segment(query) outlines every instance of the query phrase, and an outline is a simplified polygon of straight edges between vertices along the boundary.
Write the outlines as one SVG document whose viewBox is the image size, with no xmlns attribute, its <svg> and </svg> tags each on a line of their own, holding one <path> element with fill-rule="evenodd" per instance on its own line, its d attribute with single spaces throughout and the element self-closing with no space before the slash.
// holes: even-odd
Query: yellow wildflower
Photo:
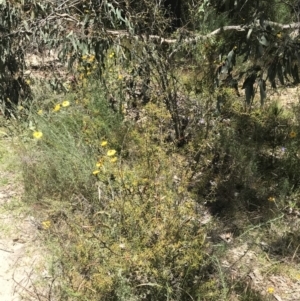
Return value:
<svg viewBox="0 0 300 301">
<path fill-rule="evenodd" d="M 95 56 L 93 55 L 91 55 L 88 60 L 88 62 L 92 63 L 95 59 Z"/>
<path fill-rule="evenodd" d="M 109 56 L 109 58 L 113 58 L 114 56 L 114 52 L 112 52 Z"/>
<path fill-rule="evenodd" d="M 45 229 L 45 230 L 49 228 L 50 228 L 51 224 L 51 221 L 47 220 L 45 221 L 43 221 L 42 224 L 43 229 Z"/>
<path fill-rule="evenodd" d="M 70 102 L 66 100 L 62 102 L 62 106 L 64 107 L 68 107 L 70 104 Z"/>
<path fill-rule="evenodd" d="M 43 135 L 43 133 L 39 131 L 34 131 L 33 133 L 33 137 L 36 139 L 41 139 Z"/>
<path fill-rule="evenodd" d="M 272 287 L 268 287 L 267 289 L 267 293 L 272 294 L 274 293 L 274 288 Z"/>
<path fill-rule="evenodd" d="M 123 78 L 123 77 L 120 73 L 118 76 L 119 81 L 120 80 L 124 79 Z"/>
<path fill-rule="evenodd" d="M 270 202 L 275 202 L 275 198 L 271 196 L 268 198 L 269 203 Z"/>
<path fill-rule="evenodd" d="M 118 159 L 116 158 L 118 157 L 114 157 L 110 159 L 110 162 L 113 163 L 117 162 Z"/>
<path fill-rule="evenodd" d="M 290 138 L 295 138 L 297 134 L 295 133 L 297 132 L 291 131 L 289 135 Z"/>
<path fill-rule="evenodd" d="M 101 144 L 102 147 L 104 147 L 109 143 L 106 141 L 102 141 Z"/>
<path fill-rule="evenodd" d="M 100 168 L 103 164 L 102 160 L 100 160 L 96 163 L 96 167 Z"/>
<path fill-rule="evenodd" d="M 83 55 L 81 58 L 83 59 L 81 60 L 86 60 L 87 59 L 87 55 Z"/>
<path fill-rule="evenodd" d="M 111 149 L 113 150 L 108 150 L 107 155 L 107 156 L 112 157 L 116 154 L 116 150 L 115 150 Z"/>
<path fill-rule="evenodd" d="M 37 114 L 41 116 L 43 114 L 43 110 L 40 109 L 37 113 Z"/>
<path fill-rule="evenodd" d="M 60 104 L 56 104 L 54 108 L 53 109 L 54 112 L 56 112 L 60 110 L 61 109 L 61 105 Z"/>
<path fill-rule="evenodd" d="M 30 85 L 31 83 L 31 81 L 29 79 L 25 81 L 27 85 Z"/>
<path fill-rule="evenodd" d="M 92 174 L 94 175 L 98 175 L 96 174 L 100 173 L 100 170 L 94 170 Z"/>
</svg>

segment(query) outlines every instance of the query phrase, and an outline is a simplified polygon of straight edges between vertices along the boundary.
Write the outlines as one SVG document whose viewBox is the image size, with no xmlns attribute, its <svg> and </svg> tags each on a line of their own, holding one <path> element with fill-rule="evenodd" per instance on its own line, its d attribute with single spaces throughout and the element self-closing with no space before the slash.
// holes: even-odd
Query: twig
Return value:
<svg viewBox="0 0 300 301">
<path fill-rule="evenodd" d="M 1 248 L 0 249 L 0 250 L 6 252 L 10 253 L 14 253 L 14 251 L 9 250 Z"/>
<path fill-rule="evenodd" d="M 15 283 L 21 288 L 22 288 L 23 292 L 25 290 L 28 294 L 34 297 L 36 296 L 31 292 L 31 291 L 26 288 L 27 287 L 21 284 L 21 282 L 25 279 L 23 278 L 22 280 L 18 281 L 15 279 L 15 275 L 13 273 L 13 278 L 12 278 Z M 31 272 L 33 270 L 32 268 Z"/>
<path fill-rule="evenodd" d="M 292 257 L 291 261 L 293 261 L 295 257 L 300 246 L 300 244 L 299 244 L 296 249 Z"/>
<path fill-rule="evenodd" d="M 52 294 L 52 290 L 54 283 L 56 279 L 56 278 L 53 277 L 53 278 L 49 287 L 48 298 L 49 300 L 53 299 L 51 298 Z"/>
</svg>

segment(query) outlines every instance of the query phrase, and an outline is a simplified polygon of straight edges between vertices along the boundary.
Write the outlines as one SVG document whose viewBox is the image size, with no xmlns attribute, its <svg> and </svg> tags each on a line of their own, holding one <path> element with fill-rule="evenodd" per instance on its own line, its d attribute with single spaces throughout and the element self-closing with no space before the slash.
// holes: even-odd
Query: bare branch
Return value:
<svg viewBox="0 0 300 301">
<path fill-rule="evenodd" d="M 217 29 L 205 35 L 195 35 L 194 37 L 183 40 L 184 42 L 189 43 L 196 42 L 200 40 L 206 40 L 222 33 L 222 32 L 229 31 L 239 31 L 244 32 L 250 29 L 251 28 L 261 28 L 261 26 L 258 20 L 253 23 L 249 25 L 234 25 L 224 26 Z M 265 21 L 264 23 L 265 25 L 269 25 L 273 27 L 276 27 L 282 30 L 294 29 L 299 29 L 300 27 L 300 23 L 283 24 L 271 21 Z M 160 36 L 156 35 L 150 35 L 149 38 L 150 39 L 159 41 L 161 43 L 165 43 L 169 44 L 176 43 L 178 39 L 172 39 L 164 38 Z M 116 30 L 107 30 L 108 33 L 113 35 L 122 36 L 129 36 L 129 32 L 128 34 L 125 30 L 120 31 Z"/>
</svg>

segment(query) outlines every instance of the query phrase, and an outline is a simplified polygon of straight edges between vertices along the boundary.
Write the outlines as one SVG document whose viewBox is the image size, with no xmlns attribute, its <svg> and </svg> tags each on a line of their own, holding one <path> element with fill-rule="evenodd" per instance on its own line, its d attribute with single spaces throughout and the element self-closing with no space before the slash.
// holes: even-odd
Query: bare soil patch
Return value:
<svg viewBox="0 0 300 301">
<path fill-rule="evenodd" d="M 42 243 L 35 219 L 31 215 L 28 205 L 22 201 L 22 183 L 19 170 L 18 159 L 14 153 L 11 140 L 2 138 L 0 150 L 0 301 L 7 301 L 30 300 L 39 300 L 43 290 L 48 291 L 42 288 L 42 280 L 47 278 L 48 274 L 46 266 L 46 256 L 47 252 Z"/>
</svg>

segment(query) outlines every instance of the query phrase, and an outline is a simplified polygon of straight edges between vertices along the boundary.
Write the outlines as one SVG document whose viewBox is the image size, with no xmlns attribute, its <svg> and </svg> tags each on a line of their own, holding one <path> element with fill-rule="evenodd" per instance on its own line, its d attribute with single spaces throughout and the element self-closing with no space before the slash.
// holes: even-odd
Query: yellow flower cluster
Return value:
<svg viewBox="0 0 300 301">
<path fill-rule="evenodd" d="M 275 202 L 275 197 L 271 196 L 268 198 L 269 203 L 270 202 Z"/>
<path fill-rule="evenodd" d="M 54 112 L 56 112 L 60 110 L 61 109 L 61 105 L 60 104 L 56 104 L 54 108 L 53 109 Z"/>
<path fill-rule="evenodd" d="M 112 157 L 116 154 L 116 150 L 110 149 L 112 150 L 108 150 L 107 152 L 107 156 Z"/>
<path fill-rule="evenodd" d="M 110 163 L 114 163 L 117 162 L 118 159 L 116 155 L 117 151 L 113 149 L 109 149 L 108 151 L 107 149 L 106 155 L 109 160 Z M 103 165 L 104 164 L 104 160 L 102 157 L 101 160 L 100 158 L 96 164 L 97 169 L 96 169 L 91 173 L 94 175 L 96 175 L 100 173 L 100 169 Z M 108 145 L 108 141 L 104 140 L 100 142 L 101 147 L 106 147 Z"/>
<path fill-rule="evenodd" d="M 45 229 L 45 230 L 49 228 L 50 228 L 51 224 L 51 221 L 47 220 L 45 221 L 43 221 L 42 224 L 43 229 Z"/>
<path fill-rule="evenodd" d="M 290 138 L 295 138 L 297 136 L 296 132 L 292 131 L 291 131 L 289 135 Z"/>
<path fill-rule="evenodd" d="M 118 157 L 114 157 L 110 159 L 110 162 L 113 163 L 117 162 L 118 159 L 116 158 Z"/>
<path fill-rule="evenodd" d="M 95 60 L 95 56 L 93 55 L 87 54 L 89 55 L 84 55 L 81 57 L 82 61 L 85 61 L 89 63 L 93 63 Z"/>
<path fill-rule="evenodd" d="M 57 103 L 52 110 L 54 112 L 59 112 L 62 107 L 66 107 L 70 106 L 70 102 L 67 100 L 65 100 L 61 103 Z M 37 130 L 33 132 L 33 138 L 37 139 L 38 140 L 42 138 L 43 137 L 43 133 L 41 131 L 37 131 Z M 43 111 L 42 109 L 41 109 L 37 111 L 37 114 L 41 116 L 42 116 L 44 112 Z"/>
<path fill-rule="evenodd" d="M 63 107 L 68 107 L 70 104 L 70 102 L 68 101 L 63 101 L 62 104 Z"/>
<path fill-rule="evenodd" d="M 61 103 L 56 104 L 53 109 L 53 112 L 58 112 L 61 108 L 62 107 L 66 107 L 70 106 L 70 102 L 66 100 Z"/>
<path fill-rule="evenodd" d="M 40 131 L 34 131 L 33 133 L 33 137 L 38 140 L 39 139 L 41 139 L 43 135 L 44 134 Z"/>
<path fill-rule="evenodd" d="M 78 73 L 78 82 L 82 84 L 84 86 L 86 86 L 87 82 L 87 77 L 91 76 L 93 74 L 93 70 L 97 69 L 97 64 L 96 60 L 95 55 L 87 54 L 81 57 L 82 62 L 81 62 L 77 68 Z"/>
</svg>

